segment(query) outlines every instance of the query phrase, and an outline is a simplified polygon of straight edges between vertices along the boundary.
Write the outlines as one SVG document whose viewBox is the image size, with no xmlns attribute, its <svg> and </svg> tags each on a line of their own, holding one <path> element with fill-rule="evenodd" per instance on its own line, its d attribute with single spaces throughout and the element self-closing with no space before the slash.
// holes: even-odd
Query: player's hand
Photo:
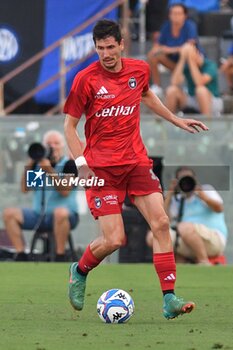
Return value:
<svg viewBox="0 0 233 350">
<path fill-rule="evenodd" d="M 78 170 L 78 175 L 79 179 L 84 179 L 86 181 L 91 178 L 94 177 L 95 177 L 95 173 L 87 166 L 89 165 L 82 165 Z M 83 186 L 86 188 L 88 188 L 88 186 Z"/>
<path fill-rule="evenodd" d="M 200 121 L 192 119 L 186 119 L 178 118 L 175 123 L 175 125 L 191 133 L 197 133 L 201 131 L 201 130 L 206 131 L 210 130 L 209 129 L 205 124 Z"/>
</svg>

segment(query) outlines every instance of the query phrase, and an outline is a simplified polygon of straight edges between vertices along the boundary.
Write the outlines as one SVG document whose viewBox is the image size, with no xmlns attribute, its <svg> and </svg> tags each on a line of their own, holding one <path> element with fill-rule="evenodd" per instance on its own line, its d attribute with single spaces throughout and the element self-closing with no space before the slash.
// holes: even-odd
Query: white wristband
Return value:
<svg viewBox="0 0 233 350">
<path fill-rule="evenodd" d="M 77 169 L 81 168 L 83 165 L 87 165 L 87 164 L 86 160 L 84 156 L 80 156 L 76 158 L 75 162 Z"/>
</svg>

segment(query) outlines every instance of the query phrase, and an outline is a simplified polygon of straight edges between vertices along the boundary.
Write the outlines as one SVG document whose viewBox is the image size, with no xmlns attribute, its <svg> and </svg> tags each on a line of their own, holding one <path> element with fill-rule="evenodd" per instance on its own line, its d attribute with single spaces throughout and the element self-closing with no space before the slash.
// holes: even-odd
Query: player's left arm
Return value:
<svg viewBox="0 0 233 350">
<path fill-rule="evenodd" d="M 199 128 L 207 132 L 208 128 L 205 124 L 200 121 L 192 119 L 186 119 L 180 118 L 178 117 L 169 110 L 153 92 L 149 89 L 147 91 L 143 92 L 142 97 L 142 102 L 157 115 L 168 121 L 178 127 L 187 131 L 191 133 L 196 133 L 200 131 Z"/>
</svg>

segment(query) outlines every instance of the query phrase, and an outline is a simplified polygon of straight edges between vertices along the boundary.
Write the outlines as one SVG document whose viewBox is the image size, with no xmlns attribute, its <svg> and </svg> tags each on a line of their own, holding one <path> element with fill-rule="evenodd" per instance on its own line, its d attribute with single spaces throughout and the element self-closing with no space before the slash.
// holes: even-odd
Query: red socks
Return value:
<svg viewBox="0 0 233 350">
<path fill-rule="evenodd" d="M 100 260 L 94 256 L 90 248 L 90 246 L 89 244 L 82 256 L 78 263 L 78 267 L 82 272 L 86 274 L 91 270 L 97 266 L 102 260 L 102 259 Z"/>
<path fill-rule="evenodd" d="M 167 252 L 165 253 L 155 253 L 153 256 L 153 263 L 159 278 L 162 291 L 170 290 L 174 290 L 176 278 L 176 266 L 175 262 L 174 253 L 172 252 Z"/>
</svg>

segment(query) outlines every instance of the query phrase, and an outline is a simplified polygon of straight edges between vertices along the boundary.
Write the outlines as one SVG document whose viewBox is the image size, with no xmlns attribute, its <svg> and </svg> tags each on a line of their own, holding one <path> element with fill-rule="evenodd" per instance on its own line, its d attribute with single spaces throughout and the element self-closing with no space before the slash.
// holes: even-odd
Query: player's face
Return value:
<svg viewBox="0 0 233 350">
<path fill-rule="evenodd" d="M 109 71 L 116 72 L 120 71 L 122 67 L 121 58 L 121 54 L 124 48 L 124 46 L 123 39 L 119 44 L 115 39 L 115 38 L 111 36 L 104 39 L 98 40 L 96 40 L 96 50 L 101 64 L 105 69 Z"/>
</svg>

